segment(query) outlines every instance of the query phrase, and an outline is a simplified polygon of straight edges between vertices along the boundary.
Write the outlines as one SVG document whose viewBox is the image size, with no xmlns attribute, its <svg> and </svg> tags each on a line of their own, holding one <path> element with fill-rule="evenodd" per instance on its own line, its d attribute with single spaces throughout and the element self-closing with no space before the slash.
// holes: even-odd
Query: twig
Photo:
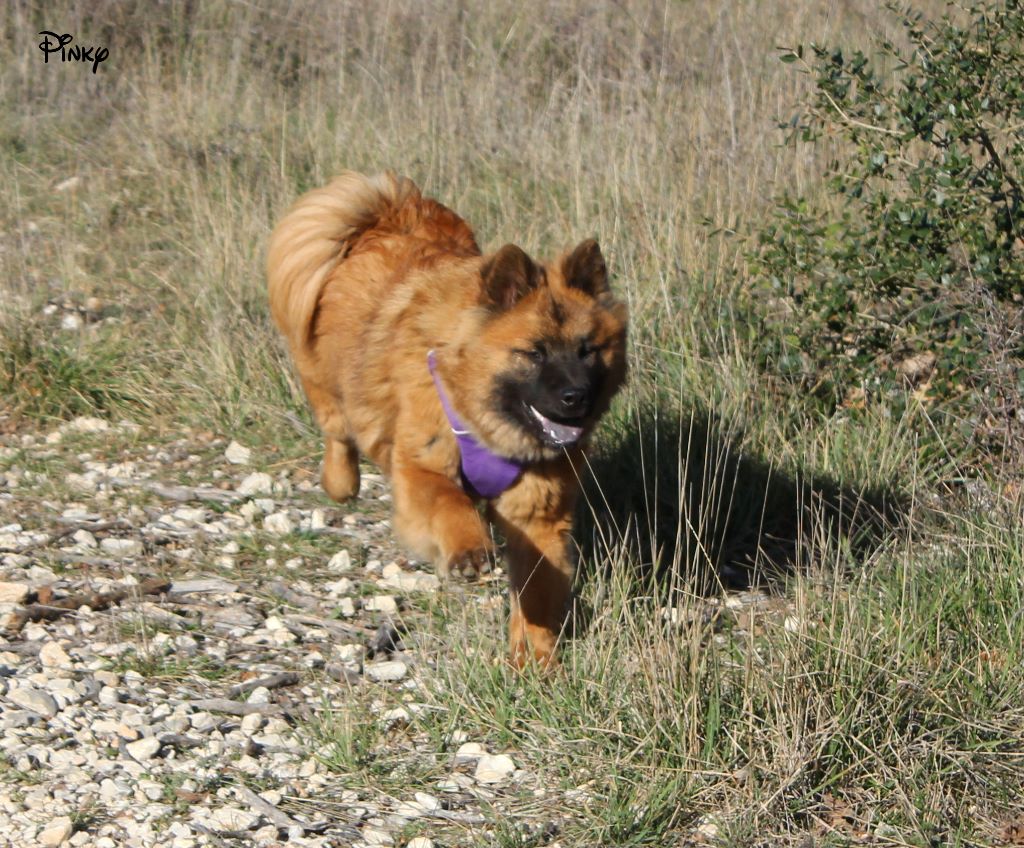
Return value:
<svg viewBox="0 0 1024 848">
<path fill-rule="evenodd" d="M 298 684 L 300 677 L 297 672 L 282 672 L 266 677 L 248 680 L 230 687 L 228 694 L 229 698 L 234 699 L 255 689 L 261 687 L 271 689 Z"/>
<path fill-rule="evenodd" d="M 315 828 L 294 819 L 247 787 L 243 785 L 236 785 L 235 790 L 238 799 L 268 818 L 278 829 L 289 829 L 293 827 L 301 827 L 304 831 Z"/>
<path fill-rule="evenodd" d="M 190 704 L 198 709 L 243 717 L 251 714 L 270 715 L 279 715 L 285 711 L 279 706 L 271 704 L 250 704 L 223 698 L 191 700 Z"/>
<path fill-rule="evenodd" d="M 79 530 L 100 531 L 111 529 L 132 529 L 132 525 L 124 520 L 119 519 L 115 520 L 97 523 L 76 523 L 43 539 L 16 548 L 0 547 L 0 552 L 6 553 L 25 554 L 33 550 L 51 545 L 75 533 Z"/>
<path fill-rule="evenodd" d="M 160 594 L 167 591 L 172 582 L 164 578 L 151 578 L 136 586 L 128 586 L 105 592 L 88 592 L 70 596 L 48 604 L 32 604 L 14 613 L 8 627 L 9 633 L 19 633 L 28 621 L 52 621 L 69 614 L 82 606 L 87 606 L 96 611 L 105 609 L 135 595 L 143 595 Z"/>
<path fill-rule="evenodd" d="M 179 502 L 185 502 L 197 500 L 205 500 L 223 504 L 230 503 L 243 499 L 243 496 L 233 491 L 228 491 L 207 487 L 192 487 L 165 484 L 154 481 L 119 478 L 110 478 L 106 481 L 113 486 L 123 488 L 141 488 L 151 492 L 163 498 Z"/>
</svg>

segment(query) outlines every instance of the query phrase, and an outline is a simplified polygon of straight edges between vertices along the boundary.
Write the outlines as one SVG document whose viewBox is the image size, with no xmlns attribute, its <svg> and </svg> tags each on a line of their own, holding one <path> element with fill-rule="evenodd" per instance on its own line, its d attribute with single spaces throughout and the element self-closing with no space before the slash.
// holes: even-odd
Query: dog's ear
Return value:
<svg viewBox="0 0 1024 848">
<path fill-rule="evenodd" d="M 487 304 L 503 309 L 509 309 L 531 291 L 539 286 L 543 280 L 542 271 L 522 249 L 513 244 L 506 244 L 484 263 L 481 269 L 482 285 L 482 300 Z"/>
<path fill-rule="evenodd" d="M 583 241 L 567 256 L 562 261 L 562 274 L 567 286 L 578 289 L 596 298 L 609 292 L 609 287 L 607 267 L 599 246 L 596 240 L 588 239 Z"/>
</svg>

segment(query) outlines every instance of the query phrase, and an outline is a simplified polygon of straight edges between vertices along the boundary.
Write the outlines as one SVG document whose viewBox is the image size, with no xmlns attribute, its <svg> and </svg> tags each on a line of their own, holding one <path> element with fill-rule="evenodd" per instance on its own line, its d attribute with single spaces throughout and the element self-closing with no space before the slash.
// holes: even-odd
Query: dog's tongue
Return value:
<svg viewBox="0 0 1024 848">
<path fill-rule="evenodd" d="M 531 405 L 530 410 L 542 426 L 545 434 L 552 444 L 559 446 L 563 446 L 572 444 L 579 440 L 583 433 L 584 428 L 557 423 L 549 419 Z"/>
</svg>

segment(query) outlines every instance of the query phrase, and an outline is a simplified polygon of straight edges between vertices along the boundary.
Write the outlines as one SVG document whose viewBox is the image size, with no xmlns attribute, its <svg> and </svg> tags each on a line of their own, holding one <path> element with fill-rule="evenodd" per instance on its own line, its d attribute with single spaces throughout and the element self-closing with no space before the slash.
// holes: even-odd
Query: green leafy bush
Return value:
<svg viewBox="0 0 1024 848">
<path fill-rule="evenodd" d="M 882 40 L 876 57 L 817 45 L 785 51 L 782 58 L 814 76 L 814 90 L 806 114 L 786 124 L 797 143 L 834 144 L 838 153 L 828 175 L 824 201 L 788 194 L 780 197 L 751 257 L 757 279 L 755 340 L 764 365 L 830 412 L 840 405 L 854 408 L 875 398 L 899 408 L 912 394 L 931 408 L 936 420 L 956 427 L 972 447 L 991 450 L 1020 424 L 1024 391 L 1024 240 L 1024 11 L 1016 0 L 1001 4 L 979 3 L 967 9 L 952 6 L 938 21 L 888 5 L 899 16 L 905 38 L 900 44 Z"/>
</svg>

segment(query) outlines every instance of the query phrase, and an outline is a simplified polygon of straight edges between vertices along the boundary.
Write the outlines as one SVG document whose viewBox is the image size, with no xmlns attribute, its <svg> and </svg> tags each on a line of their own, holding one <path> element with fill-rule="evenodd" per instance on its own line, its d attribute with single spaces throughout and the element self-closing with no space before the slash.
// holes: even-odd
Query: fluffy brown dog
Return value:
<svg viewBox="0 0 1024 848">
<path fill-rule="evenodd" d="M 586 241 L 555 263 L 539 265 L 513 244 L 483 257 L 467 224 L 452 211 L 423 195 L 410 180 L 387 173 L 373 177 L 347 172 L 299 199 L 273 232 L 267 261 L 272 316 L 287 339 L 306 393 L 327 442 L 321 483 L 332 498 L 342 501 L 359 493 L 359 454 L 369 457 L 392 478 L 396 531 L 417 554 L 435 560 L 442 575 L 454 570 L 469 577 L 486 567 L 492 552 L 491 536 L 476 503 L 506 538 L 511 588 L 510 650 L 520 666 L 531 654 L 545 664 L 552 659 L 570 597 L 573 569 L 570 532 L 578 487 L 577 470 L 589 432 L 625 378 L 626 310 L 609 291 L 607 270 L 597 242 Z"/>
</svg>

